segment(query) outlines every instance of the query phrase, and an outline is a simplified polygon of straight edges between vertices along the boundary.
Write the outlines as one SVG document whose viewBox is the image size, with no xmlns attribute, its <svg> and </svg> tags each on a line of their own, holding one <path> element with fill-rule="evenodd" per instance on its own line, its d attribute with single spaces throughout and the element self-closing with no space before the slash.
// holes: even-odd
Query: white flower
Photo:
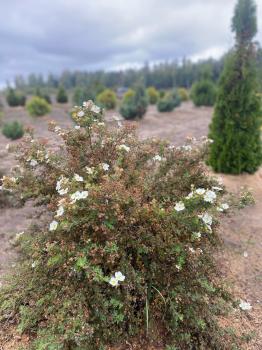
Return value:
<svg viewBox="0 0 262 350">
<path fill-rule="evenodd" d="M 96 125 L 101 126 L 105 126 L 105 123 L 104 122 L 100 122 Z"/>
<path fill-rule="evenodd" d="M 116 274 L 110 278 L 109 283 L 110 284 L 115 287 L 116 286 L 120 285 L 119 284 L 119 282 L 123 282 L 125 279 L 126 278 L 125 275 L 122 274 L 122 272 L 118 271 L 114 273 Z"/>
<path fill-rule="evenodd" d="M 182 268 L 178 265 L 175 265 L 176 268 L 179 272 L 181 269 Z"/>
<path fill-rule="evenodd" d="M 216 199 L 217 196 L 215 192 L 210 190 L 206 191 L 206 192 L 204 196 L 204 201 L 211 203 L 213 203 Z"/>
<path fill-rule="evenodd" d="M 197 190 L 196 188 L 196 192 L 198 195 L 202 195 L 207 191 L 203 188 L 198 188 Z"/>
<path fill-rule="evenodd" d="M 56 125 L 54 129 L 55 133 L 59 133 L 61 131 L 61 127 L 57 126 Z"/>
<path fill-rule="evenodd" d="M 56 185 L 56 189 L 60 195 L 63 195 L 67 193 L 68 192 L 68 188 L 62 188 L 62 186 L 66 184 L 68 181 L 68 179 L 63 177 L 62 175 L 61 178 L 57 181 Z"/>
<path fill-rule="evenodd" d="M 246 302 L 242 300 L 241 301 L 239 305 L 240 308 L 244 311 L 248 311 L 252 309 L 252 305 L 251 307 L 250 303 Z"/>
<path fill-rule="evenodd" d="M 99 107 L 95 105 L 94 104 L 91 108 L 91 111 L 94 113 L 99 113 L 100 111 L 100 107 Z"/>
<path fill-rule="evenodd" d="M 181 147 L 186 151 L 191 151 L 192 149 L 193 148 L 189 145 L 185 145 Z"/>
<path fill-rule="evenodd" d="M 50 231 L 55 231 L 56 230 L 58 226 L 58 222 L 54 220 L 54 221 L 51 222 L 49 228 Z"/>
<path fill-rule="evenodd" d="M 58 192 L 61 188 L 63 180 L 63 176 L 61 179 L 57 181 L 56 185 L 56 189 Z"/>
<path fill-rule="evenodd" d="M 214 186 L 211 188 L 215 191 L 223 191 L 223 188 L 215 186 Z"/>
<path fill-rule="evenodd" d="M 59 206 L 59 207 L 56 214 L 57 217 L 62 216 L 64 214 L 64 210 L 63 206 Z"/>
<path fill-rule="evenodd" d="M 32 159 L 30 162 L 30 166 L 34 167 L 39 163 L 34 159 Z"/>
<path fill-rule="evenodd" d="M 117 287 L 119 285 L 118 281 L 119 282 L 117 278 L 115 277 L 111 277 L 109 281 L 109 284 L 113 286 L 113 287 Z"/>
<path fill-rule="evenodd" d="M 193 255 L 195 253 L 195 249 L 191 247 L 189 247 L 188 249 Z"/>
<path fill-rule="evenodd" d="M 153 157 L 153 160 L 156 161 L 162 161 L 163 158 L 159 155 L 157 155 Z"/>
<path fill-rule="evenodd" d="M 122 281 L 121 282 L 125 280 L 125 276 L 122 274 L 123 273 L 119 271 L 115 273 L 115 277 L 118 281 Z"/>
<path fill-rule="evenodd" d="M 123 144 L 121 145 L 119 145 L 118 148 L 119 150 L 123 150 L 127 152 L 131 151 L 130 150 L 130 147 L 127 146 Z"/>
<path fill-rule="evenodd" d="M 62 189 L 58 190 L 58 192 L 60 195 L 64 195 L 68 193 L 68 188 L 64 188 L 66 189 Z"/>
<path fill-rule="evenodd" d="M 225 210 L 229 209 L 229 205 L 226 203 L 222 203 L 221 206 L 223 209 L 224 210 Z"/>
<path fill-rule="evenodd" d="M 201 233 L 199 232 L 194 232 L 193 234 L 193 238 L 196 239 L 198 239 L 198 241 L 201 237 Z"/>
<path fill-rule="evenodd" d="M 81 118 L 82 117 L 85 115 L 85 112 L 81 110 L 77 113 L 77 116 Z"/>
<path fill-rule="evenodd" d="M 32 268 L 35 268 L 36 267 L 36 263 L 34 261 L 31 265 Z"/>
<path fill-rule="evenodd" d="M 243 254 L 243 255 L 246 259 L 248 256 L 248 252 L 245 251 Z"/>
<path fill-rule="evenodd" d="M 77 191 L 70 196 L 70 197 L 72 201 L 71 202 L 71 203 L 75 203 L 78 199 L 79 200 L 87 198 L 88 194 L 88 191 Z"/>
<path fill-rule="evenodd" d="M 18 240 L 22 235 L 23 237 L 24 231 L 20 231 L 22 232 L 17 233 L 15 237 L 16 240 Z"/>
<path fill-rule="evenodd" d="M 80 129 L 80 127 L 81 126 L 77 125 L 74 127 L 76 130 Z"/>
<path fill-rule="evenodd" d="M 179 146 L 175 148 L 178 150 L 191 151 L 192 149 L 193 148 L 189 145 L 182 145 L 184 146 Z"/>
<path fill-rule="evenodd" d="M 181 202 L 176 203 L 175 207 L 174 208 L 175 210 L 179 212 L 179 211 L 183 211 L 185 208 L 185 207 L 184 203 L 180 201 Z"/>
<path fill-rule="evenodd" d="M 92 175 L 94 171 L 93 168 L 91 168 L 86 166 L 85 168 L 86 172 L 90 175 Z"/>
<path fill-rule="evenodd" d="M 74 174 L 74 179 L 79 182 L 83 182 L 83 177 L 78 175 L 79 174 Z"/>
<path fill-rule="evenodd" d="M 203 213 L 205 214 L 199 215 L 199 216 L 206 225 L 211 226 L 212 224 L 213 219 L 211 215 L 207 213 Z"/>
<path fill-rule="evenodd" d="M 222 203 L 218 208 L 217 206 L 217 211 L 222 212 L 225 210 L 229 209 L 229 205 L 226 203 Z"/>
<path fill-rule="evenodd" d="M 104 171 L 108 171 L 110 167 L 109 164 L 105 163 L 104 164 L 103 162 L 102 167 Z"/>
</svg>

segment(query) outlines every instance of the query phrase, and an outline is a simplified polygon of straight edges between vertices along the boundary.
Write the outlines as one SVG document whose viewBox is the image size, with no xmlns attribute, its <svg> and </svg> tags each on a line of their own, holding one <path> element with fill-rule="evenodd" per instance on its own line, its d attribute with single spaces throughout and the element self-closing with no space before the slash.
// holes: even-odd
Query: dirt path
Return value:
<svg viewBox="0 0 262 350">
<path fill-rule="evenodd" d="M 258 350 L 262 348 L 261 322 L 262 318 L 261 308 L 262 302 L 262 275 L 261 271 L 262 259 L 261 253 L 262 243 L 262 170 L 254 175 L 230 176 L 223 176 L 224 183 L 229 190 L 235 192 L 245 185 L 252 189 L 256 201 L 255 205 L 244 209 L 236 215 L 224 220 L 221 227 L 221 235 L 225 243 L 225 250 L 220 258 L 221 270 L 226 279 L 232 282 L 232 288 L 236 296 L 251 303 L 253 308 L 246 316 L 238 310 L 233 318 L 233 323 L 240 329 L 252 332 L 257 332 L 246 349 Z M 139 124 L 138 133 L 141 138 L 154 137 L 166 138 L 176 145 L 183 144 L 187 136 L 199 138 L 207 134 L 212 112 L 212 108 L 194 108 L 191 103 L 186 103 L 171 113 L 164 113 L 160 114 L 151 106 L 145 117 Z M 29 204 L 23 208 L 0 209 L 0 247 L 1 251 L 0 258 L 0 274 L 6 272 L 7 268 L 14 262 L 15 256 L 14 250 L 10 243 L 10 238 L 16 233 L 25 229 L 34 217 L 32 208 Z M 28 125 L 32 125 L 36 130 L 36 135 L 50 139 L 50 143 L 55 141 L 47 130 L 47 121 L 54 118 L 60 125 L 66 126 L 71 123 L 68 113 L 69 105 L 62 108 L 54 107 L 51 116 L 33 120 L 28 117 L 23 109 L 8 109 L 6 115 L 10 119 L 19 119 Z M 8 169 L 15 164 L 13 158 L 4 150 L 7 140 L 0 134 L 0 171 L 4 170 L 7 174 Z"/>
</svg>

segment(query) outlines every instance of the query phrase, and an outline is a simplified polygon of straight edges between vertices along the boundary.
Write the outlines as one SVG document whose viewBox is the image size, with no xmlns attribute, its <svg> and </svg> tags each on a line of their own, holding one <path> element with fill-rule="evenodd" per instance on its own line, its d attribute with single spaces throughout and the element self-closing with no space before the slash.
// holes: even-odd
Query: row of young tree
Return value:
<svg viewBox="0 0 262 350">
<path fill-rule="evenodd" d="M 7 104 L 11 107 L 24 106 L 26 105 L 27 95 L 21 90 L 10 88 L 8 88 L 6 92 L 6 100 Z M 56 102 L 59 103 L 67 103 L 68 101 L 68 96 L 66 91 L 64 87 L 60 86 L 57 91 L 56 96 Z M 42 90 L 38 87 L 33 91 L 33 96 L 35 96 L 44 99 L 48 104 L 52 104 L 52 100 L 49 94 L 43 90 Z"/>
<path fill-rule="evenodd" d="M 238 173 L 245 172 L 254 172 L 262 162 L 260 130 L 261 124 L 261 97 L 259 93 L 259 77 L 257 63 L 262 57 L 261 51 L 253 40 L 257 31 L 256 12 L 256 6 L 252 0 L 239 0 L 232 24 L 232 29 L 235 34 L 236 42 L 234 48 L 227 54 L 217 89 L 212 80 L 216 80 L 213 68 L 218 66 L 210 64 L 211 61 L 197 65 L 201 79 L 193 84 L 190 95 L 196 106 L 211 106 L 216 102 L 214 117 L 210 129 L 210 136 L 214 141 L 209 162 L 216 171 Z M 154 87 L 149 87 L 146 91 L 142 84 L 136 84 L 134 89 L 129 89 L 122 100 L 120 106 L 120 112 L 125 119 L 141 118 L 145 114 L 148 103 L 157 104 L 158 111 L 163 112 L 171 111 L 180 104 L 182 99 L 179 90 L 162 91 L 158 92 Z M 87 100 L 95 100 L 101 108 L 114 109 L 117 105 L 117 96 L 113 90 L 105 87 L 101 82 L 102 78 L 92 82 L 93 86 L 77 86 L 74 92 L 73 100 L 76 105 L 80 105 Z M 150 81 L 150 74 L 156 71 L 161 67 L 166 67 L 161 71 L 166 72 L 171 67 L 175 67 L 171 64 L 161 64 L 150 69 L 148 66 L 137 72 L 141 73 L 145 84 Z M 14 105 L 25 104 L 25 99 L 22 94 L 15 96 L 14 90 L 9 89 L 9 99 L 13 97 Z M 97 72 L 95 73 L 84 73 L 84 77 L 89 78 L 81 80 L 83 85 L 92 77 L 104 77 L 109 73 Z M 60 87 L 57 96 L 57 102 L 67 102 L 67 97 L 65 89 Z M 62 81 L 68 89 L 76 82 L 74 73 L 68 73 L 67 77 L 71 79 Z M 46 99 L 49 104 L 49 96 L 41 95 L 37 86 L 37 96 Z M 186 67 L 189 63 L 185 61 L 181 69 Z M 130 71 L 122 73 L 128 75 Z M 170 78 L 174 76 L 170 71 Z M 185 88 L 182 93 L 187 94 Z M 185 83 L 181 80 L 181 86 Z M 31 83 L 28 79 L 29 88 Z M 61 78 L 65 78 L 65 73 Z M 45 84 L 44 80 L 41 84 Z"/>
</svg>

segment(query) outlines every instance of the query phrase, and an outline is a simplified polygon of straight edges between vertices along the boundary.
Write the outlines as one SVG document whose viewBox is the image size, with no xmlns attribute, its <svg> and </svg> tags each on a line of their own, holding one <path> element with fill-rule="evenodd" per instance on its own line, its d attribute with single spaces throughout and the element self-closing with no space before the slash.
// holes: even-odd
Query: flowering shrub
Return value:
<svg viewBox="0 0 262 350">
<path fill-rule="evenodd" d="M 45 99 L 37 96 L 35 96 L 26 104 L 26 108 L 29 114 L 34 117 L 38 116 L 42 116 L 50 112 L 51 110 L 51 106 L 47 103 Z"/>
<path fill-rule="evenodd" d="M 14 122 L 11 122 L 4 124 L 2 131 L 3 135 L 4 135 L 8 138 L 15 140 L 20 138 L 23 137 L 24 133 L 24 129 L 22 124 L 17 121 L 12 121 Z"/>
<path fill-rule="evenodd" d="M 101 104 L 100 105 L 108 110 L 116 108 L 117 100 L 117 99 L 116 95 L 114 91 L 110 89 L 105 89 L 104 91 L 100 93 L 97 97 L 97 103 Z"/>
<path fill-rule="evenodd" d="M 72 116 L 78 128 L 62 129 L 54 124 L 50 124 L 50 129 L 62 137 L 60 152 L 51 152 L 45 143 L 35 140 L 29 135 L 16 150 L 21 167 L 17 168 L 13 178 L 3 178 L 3 186 L 23 195 L 24 200 L 34 198 L 48 210 L 49 218 L 44 226 L 34 226 L 33 230 L 18 236 L 23 255 L 10 284 L 2 291 L 0 299 L 0 317 L 3 327 L 17 322 L 19 331 L 31 335 L 31 349 L 104 349 L 107 345 L 120 342 L 135 336 L 162 337 L 165 345 L 180 349 L 229 349 L 229 339 L 221 333 L 216 321 L 221 306 L 225 308 L 227 295 L 217 281 L 212 259 L 212 252 L 218 241 L 216 234 L 219 216 L 229 209 L 222 199 L 224 189 L 206 175 L 202 160 L 205 153 L 205 146 L 192 149 L 190 145 L 175 148 L 164 142 L 152 140 L 138 141 L 133 126 L 128 126 L 110 129 L 104 124 L 101 109 L 89 101 L 81 107 L 76 107 Z"/>
</svg>

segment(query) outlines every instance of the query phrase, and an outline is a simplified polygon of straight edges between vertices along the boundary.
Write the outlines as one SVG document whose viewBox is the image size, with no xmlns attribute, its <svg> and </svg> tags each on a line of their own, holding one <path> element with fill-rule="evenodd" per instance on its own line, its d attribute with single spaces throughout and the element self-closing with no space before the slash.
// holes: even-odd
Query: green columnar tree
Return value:
<svg viewBox="0 0 262 350">
<path fill-rule="evenodd" d="M 255 65 L 256 52 L 254 44 L 252 40 L 257 31 L 256 12 L 256 6 L 253 0 L 238 0 L 232 22 L 232 30 L 235 34 L 236 44 L 229 56 L 220 79 L 217 100 L 214 114 L 210 129 L 210 136 L 214 141 L 211 146 L 209 163 L 215 171 L 234 174 L 239 174 L 243 172 L 253 173 L 257 170 L 262 161 L 262 153 L 260 132 L 261 120 L 261 113 L 260 100 L 257 94 L 257 87 Z"/>
<path fill-rule="evenodd" d="M 57 93 L 56 99 L 58 103 L 66 103 L 68 102 L 68 98 L 65 88 L 62 86 L 60 86 Z"/>
</svg>

